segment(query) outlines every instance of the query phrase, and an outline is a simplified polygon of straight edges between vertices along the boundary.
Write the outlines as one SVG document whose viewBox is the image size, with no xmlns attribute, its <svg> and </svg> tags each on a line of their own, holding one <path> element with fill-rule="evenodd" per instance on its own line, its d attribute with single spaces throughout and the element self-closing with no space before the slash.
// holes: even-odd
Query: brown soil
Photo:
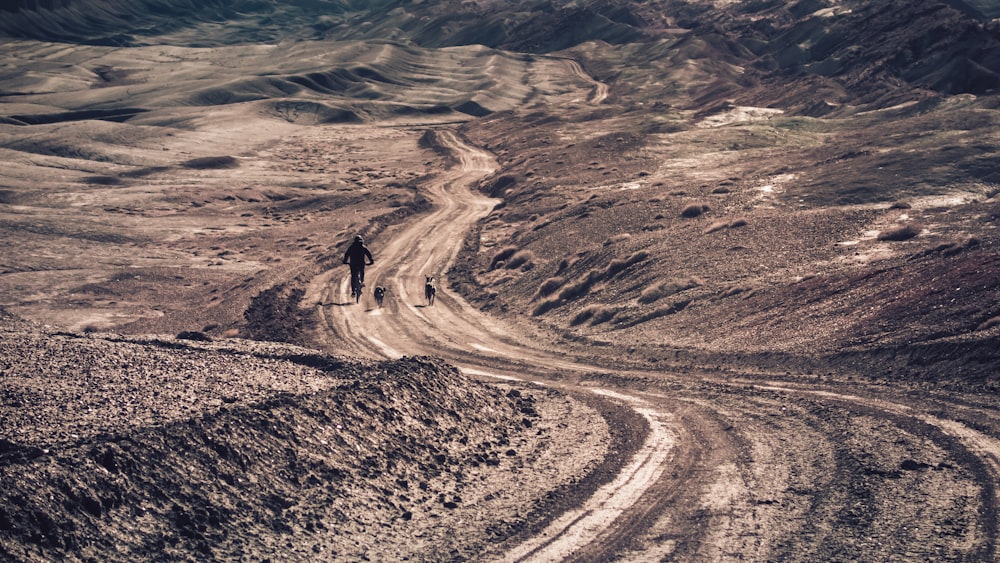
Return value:
<svg viewBox="0 0 1000 563">
<path fill-rule="evenodd" d="M 195 340 L 98 336 L 52 332 L 4 317 L 4 366 L 3 483 L 7 501 L 0 513 L 5 558 L 122 560 L 191 558 L 292 560 L 384 558 L 462 558 L 495 552 L 508 540 L 524 534 L 607 472 L 602 461 L 609 451 L 627 452 L 628 434 L 605 427 L 598 411 L 555 391 L 473 382 L 439 360 L 423 358 L 371 363 L 323 355 L 308 349 L 230 340 L 218 343 Z M 558 422 L 568 417 L 581 423 L 568 428 Z"/>
<path fill-rule="evenodd" d="M 40 8 L 28 0 L 1 9 L 0 80 L 0 332 L 0 554 L 11 560 L 787 560 L 791 561 L 996 560 L 997 484 L 1000 480 L 1000 268 L 996 24 L 990 3 L 611 1 L 583 5 L 425 2 L 369 12 L 316 1 L 269 13 L 256 4 L 213 2 L 181 13 L 167 0 L 96 9 L 89 0 L 65 0 Z M 360 305 L 349 299 L 342 251 L 356 232 L 364 235 L 376 258 Z M 438 284 L 435 304 L 423 300 L 428 275 Z M 384 307 L 370 298 L 376 284 L 389 289 Z"/>
</svg>

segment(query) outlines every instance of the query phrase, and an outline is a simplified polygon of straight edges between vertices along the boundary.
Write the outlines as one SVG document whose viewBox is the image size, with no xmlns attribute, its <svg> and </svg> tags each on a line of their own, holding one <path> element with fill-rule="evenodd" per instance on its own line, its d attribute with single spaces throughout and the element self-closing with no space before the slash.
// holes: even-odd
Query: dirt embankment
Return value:
<svg viewBox="0 0 1000 563">
<path fill-rule="evenodd" d="M 182 560 L 294 560 L 423 557 L 461 558 L 489 552 L 546 521 L 556 499 L 572 499 L 609 476 L 599 470 L 629 436 L 604 432 L 597 411 L 577 401 L 536 388 L 483 385 L 436 359 L 412 358 L 383 362 L 351 361 L 292 346 L 234 340 L 220 342 L 53 332 L 3 315 L 0 354 L 5 382 L 0 410 L 0 491 L 0 551 L 6 559 L 31 561 L 71 559 L 77 560 L 128 561 L 167 557 Z M 567 418 L 585 422 L 570 429 L 556 423 Z"/>
</svg>

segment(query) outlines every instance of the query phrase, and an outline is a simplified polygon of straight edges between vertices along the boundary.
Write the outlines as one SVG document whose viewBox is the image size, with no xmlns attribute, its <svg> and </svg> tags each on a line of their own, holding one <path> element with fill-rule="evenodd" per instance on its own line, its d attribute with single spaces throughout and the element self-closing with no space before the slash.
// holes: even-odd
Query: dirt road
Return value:
<svg viewBox="0 0 1000 563">
<path fill-rule="evenodd" d="M 629 370 L 608 373 L 607 368 L 577 360 L 528 323 L 514 325 L 482 314 L 447 290 L 446 273 L 469 229 L 497 203 L 470 190 L 469 186 L 496 168 L 489 154 L 468 145 L 450 131 L 435 131 L 436 142 L 455 157 L 456 165 L 429 187 L 435 210 L 380 237 L 375 264 L 368 270 L 366 295 L 359 306 L 348 297 L 347 269 L 326 272 L 312 282 L 305 303 L 317 308 L 324 324 L 319 336 L 334 351 L 373 358 L 424 354 L 442 356 L 473 376 L 527 380 L 627 405 L 647 420 L 649 431 L 638 453 L 622 461 L 617 477 L 593 493 L 585 503 L 565 512 L 539 534 L 507 552 L 503 560 L 789 560 L 793 561 L 988 560 L 997 559 L 997 483 L 1000 478 L 1000 412 L 994 397 L 873 386 L 827 378 L 765 377 L 727 378 Z M 437 303 L 428 306 L 423 297 L 424 276 L 434 276 L 439 287 Z M 375 307 L 369 291 L 378 284 L 389 288 L 384 308 Z"/>
</svg>

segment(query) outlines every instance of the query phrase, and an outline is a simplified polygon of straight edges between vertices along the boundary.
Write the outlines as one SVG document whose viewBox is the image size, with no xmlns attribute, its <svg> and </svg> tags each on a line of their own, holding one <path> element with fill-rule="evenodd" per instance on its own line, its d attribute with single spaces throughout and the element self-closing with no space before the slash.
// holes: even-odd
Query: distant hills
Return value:
<svg viewBox="0 0 1000 563">
<path fill-rule="evenodd" d="M 396 1 L 304 0 L 281 2 L 251 0 L 16 0 L 1 5 L 0 34 L 13 38 L 113 46 L 160 44 L 197 46 L 301 40 L 385 40 L 431 48 L 473 44 L 526 53 L 549 53 L 596 41 L 614 45 L 663 43 L 684 35 L 702 44 L 700 58 L 721 60 L 747 69 L 746 82 L 724 89 L 723 96 L 761 104 L 782 104 L 774 95 L 761 96 L 754 85 L 773 87 L 778 82 L 797 99 L 802 88 L 875 105 L 893 102 L 884 96 L 905 86 L 947 94 L 984 94 L 1000 87 L 1000 24 L 990 18 L 1000 16 L 1000 2 L 993 0 L 895 0 L 887 2 L 818 0 L 761 0 L 737 2 L 666 0 L 640 2 L 624 0 L 558 1 Z M 844 100 L 825 99 L 809 107 L 787 104 L 803 113 L 820 113 Z M 653 48 L 644 56 L 656 56 Z"/>
</svg>

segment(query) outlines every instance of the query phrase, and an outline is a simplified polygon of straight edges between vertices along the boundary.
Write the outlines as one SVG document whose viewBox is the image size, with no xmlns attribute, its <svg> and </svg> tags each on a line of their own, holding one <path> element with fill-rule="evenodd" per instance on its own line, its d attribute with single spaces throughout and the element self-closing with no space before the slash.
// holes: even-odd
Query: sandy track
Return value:
<svg viewBox="0 0 1000 563">
<path fill-rule="evenodd" d="M 591 84 L 591 91 L 587 102 L 594 105 L 602 104 L 607 98 L 609 93 L 608 85 L 594 79 L 586 72 L 578 61 L 571 59 L 562 59 L 565 64 L 569 67 L 570 72 L 582 80 Z"/>
<path fill-rule="evenodd" d="M 660 558 L 691 560 L 788 560 L 993 559 L 997 558 L 996 484 L 1000 479 L 999 417 L 992 401 L 959 400 L 951 396 L 919 394 L 908 396 L 858 385 L 824 387 L 735 380 L 725 381 L 643 372 L 600 375 L 601 368 L 570 360 L 557 350 L 547 350 L 529 329 L 484 316 L 446 290 L 444 275 L 469 229 L 497 203 L 467 188 L 496 167 L 489 155 L 464 143 L 450 131 L 436 131 L 437 142 L 459 162 L 429 187 L 435 210 L 380 237 L 375 266 L 369 268 L 366 296 L 358 306 L 348 299 L 347 268 L 328 272 L 313 280 L 305 303 L 315 305 L 325 326 L 317 337 L 335 352 L 375 357 L 427 354 L 442 356 L 473 376 L 525 379 L 626 404 L 648 420 L 650 431 L 636 456 L 622 460 L 618 476 L 530 539 L 506 553 L 503 560 L 645 560 Z M 440 288 L 436 305 L 425 305 L 422 295 L 424 275 L 436 276 Z M 369 291 L 377 284 L 390 288 L 385 308 L 374 308 Z"/>
<path fill-rule="evenodd" d="M 472 225 L 487 214 L 497 202 L 471 192 L 467 187 L 496 168 L 490 155 L 467 145 L 449 131 L 436 132 L 438 142 L 457 157 L 458 164 L 431 186 L 431 196 L 438 205 L 433 212 L 407 225 L 377 251 L 377 263 L 366 272 L 368 289 L 362 306 L 350 305 L 348 280 L 331 271 L 313 282 L 311 289 L 326 325 L 339 338 L 344 351 L 357 355 L 397 357 L 402 355 L 431 354 L 444 356 L 472 375 L 499 378 L 525 378 L 525 365 L 535 366 L 541 376 L 556 370 L 577 372 L 592 369 L 511 340 L 517 331 L 486 318 L 460 299 L 442 290 L 433 307 L 423 302 L 424 276 L 435 276 L 443 290 L 443 276 Z M 575 553 L 582 545 L 616 543 L 615 523 L 635 520 L 621 517 L 637 506 L 645 491 L 660 479 L 669 459 L 675 454 L 672 413 L 657 408 L 642 399 L 619 392 L 596 389 L 595 394 L 628 404 L 649 422 L 650 432 L 636 457 L 624 461 L 617 478 L 600 489 L 584 505 L 566 513 L 538 535 L 514 549 L 504 559 L 557 560 Z M 376 283 L 388 287 L 389 295 L 384 308 L 369 308 L 370 290 Z"/>
</svg>

